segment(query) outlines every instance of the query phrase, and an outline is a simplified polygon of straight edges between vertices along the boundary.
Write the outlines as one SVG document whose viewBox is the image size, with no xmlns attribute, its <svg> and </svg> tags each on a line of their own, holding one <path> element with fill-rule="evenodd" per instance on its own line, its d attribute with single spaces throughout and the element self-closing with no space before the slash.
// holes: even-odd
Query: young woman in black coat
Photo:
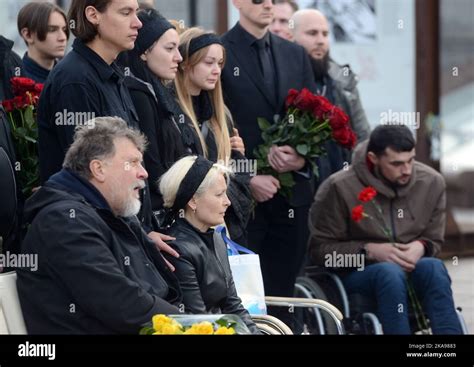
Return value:
<svg viewBox="0 0 474 367">
<path fill-rule="evenodd" d="M 161 195 L 158 188 L 158 179 L 181 157 L 191 154 L 203 154 L 201 142 L 189 120 L 181 110 L 168 84 L 176 77 L 179 63 L 183 60 L 178 50 L 179 36 L 174 26 L 154 9 L 139 11 L 138 16 L 143 25 L 138 32 L 138 36 L 133 50 L 121 56 L 121 63 L 125 68 L 126 78 L 125 82 L 129 90 L 139 118 L 139 128 L 147 137 L 149 144 L 144 156 L 145 166 L 149 174 L 150 191 L 153 210 L 158 211 L 163 208 Z"/>
</svg>

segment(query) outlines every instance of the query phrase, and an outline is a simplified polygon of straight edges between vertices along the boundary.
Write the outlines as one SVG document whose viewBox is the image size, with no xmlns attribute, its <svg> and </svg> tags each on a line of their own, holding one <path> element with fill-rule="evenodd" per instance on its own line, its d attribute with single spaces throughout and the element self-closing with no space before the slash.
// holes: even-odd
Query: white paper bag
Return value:
<svg viewBox="0 0 474 367">
<path fill-rule="evenodd" d="M 260 315 L 264 315 L 267 313 L 266 308 L 264 287 L 259 258 L 260 257 L 256 254 L 229 255 L 229 261 L 234 281 L 238 296 L 241 298 L 243 306 L 247 309 L 250 314 Z"/>
<path fill-rule="evenodd" d="M 225 227 L 219 227 L 215 230 L 221 233 L 223 239 L 227 246 L 229 255 L 228 258 L 234 282 L 238 296 L 240 297 L 243 305 L 251 315 L 267 315 L 263 279 L 260 265 L 259 256 L 248 249 L 236 243 L 227 237 Z M 243 254 L 238 253 L 243 252 Z"/>
</svg>

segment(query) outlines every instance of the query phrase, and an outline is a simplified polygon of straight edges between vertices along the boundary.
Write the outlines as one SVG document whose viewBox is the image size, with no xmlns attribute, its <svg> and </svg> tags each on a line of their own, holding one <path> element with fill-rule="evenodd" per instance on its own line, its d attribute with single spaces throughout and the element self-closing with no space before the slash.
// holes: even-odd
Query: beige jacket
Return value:
<svg viewBox="0 0 474 367">
<path fill-rule="evenodd" d="M 367 141 L 357 147 L 354 153 L 353 165 L 347 170 L 338 172 L 329 177 L 320 187 L 310 210 L 309 221 L 310 232 L 309 249 L 313 263 L 324 266 L 326 254 L 331 254 L 335 251 L 339 254 L 355 254 L 361 252 L 363 245 L 369 242 L 388 242 L 387 237 L 373 219 L 365 218 L 357 224 L 351 218 L 352 207 L 361 204 L 357 199 L 360 191 L 367 186 L 373 186 L 378 193 L 375 199 L 382 209 L 385 223 L 392 227 L 396 243 L 406 243 L 416 240 L 424 240 L 427 244 L 426 256 L 433 256 L 438 253 L 444 241 L 446 197 L 444 179 L 438 172 L 419 162 L 415 162 L 412 177 L 408 185 L 396 191 L 375 176 L 369 169 L 366 162 Z M 364 205 L 368 214 L 379 219 L 375 207 L 370 203 Z"/>
</svg>

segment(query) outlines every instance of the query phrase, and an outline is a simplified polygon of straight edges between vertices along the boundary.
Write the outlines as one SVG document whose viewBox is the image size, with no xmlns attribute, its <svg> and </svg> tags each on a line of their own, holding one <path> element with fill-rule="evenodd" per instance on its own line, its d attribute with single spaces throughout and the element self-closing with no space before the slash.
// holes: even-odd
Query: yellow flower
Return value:
<svg viewBox="0 0 474 367">
<path fill-rule="evenodd" d="M 189 329 L 184 332 L 184 334 L 199 335 L 210 335 L 214 333 L 214 329 L 212 324 L 209 322 L 205 321 L 200 323 L 194 324 Z"/>
<path fill-rule="evenodd" d="M 161 334 L 168 335 L 173 335 L 182 334 L 183 332 L 180 326 L 175 324 L 166 324 L 168 325 L 163 325 L 161 329 Z"/>
<path fill-rule="evenodd" d="M 232 328 L 223 327 L 221 326 L 216 330 L 214 334 L 217 335 L 231 335 L 235 334 L 235 330 Z"/>
<path fill-rule="evenodd" d="M 153 329 L 155 330 L 155 334 L 178 334 L 182 333 L 182 326 L 175 320 L 171 318 L 161 314 L 152 317 Z"/>
<path fill-rule="evenodd" d="M 175 319 L 162 314 L 159 314 L 152 317 L 152 328 L 148 327 L 145 327 L 143 333 L 147 335 L 175 335 L 179 334 L 196 335 L 229 335 L 236 334 L 235 328 L 231 327 L 219 326 L 219 322 L 215 323 L 212 323 L 208 321 L 204 321 L 199 323 L 195 323 L 190 326 L 183 327 L 182 324 Z"/>
</svg>

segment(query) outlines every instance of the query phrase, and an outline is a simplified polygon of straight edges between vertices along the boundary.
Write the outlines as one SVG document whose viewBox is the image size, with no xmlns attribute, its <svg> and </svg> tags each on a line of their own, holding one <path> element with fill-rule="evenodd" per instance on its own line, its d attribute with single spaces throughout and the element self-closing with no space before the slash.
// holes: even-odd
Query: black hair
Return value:
<svg viewBox="0 0 474 367">
<path fill-rule="evenodd" d="M 378 156 L 385 154 L 386 147 L 398 152 L 410 152 L 415 146 L 415 140 L 413 134 L 407 126 L 403 125 L 394 124 L 392 125 L 379 125 L 371 132 L 367 151 L 372 152 Z"/>
</svg>

